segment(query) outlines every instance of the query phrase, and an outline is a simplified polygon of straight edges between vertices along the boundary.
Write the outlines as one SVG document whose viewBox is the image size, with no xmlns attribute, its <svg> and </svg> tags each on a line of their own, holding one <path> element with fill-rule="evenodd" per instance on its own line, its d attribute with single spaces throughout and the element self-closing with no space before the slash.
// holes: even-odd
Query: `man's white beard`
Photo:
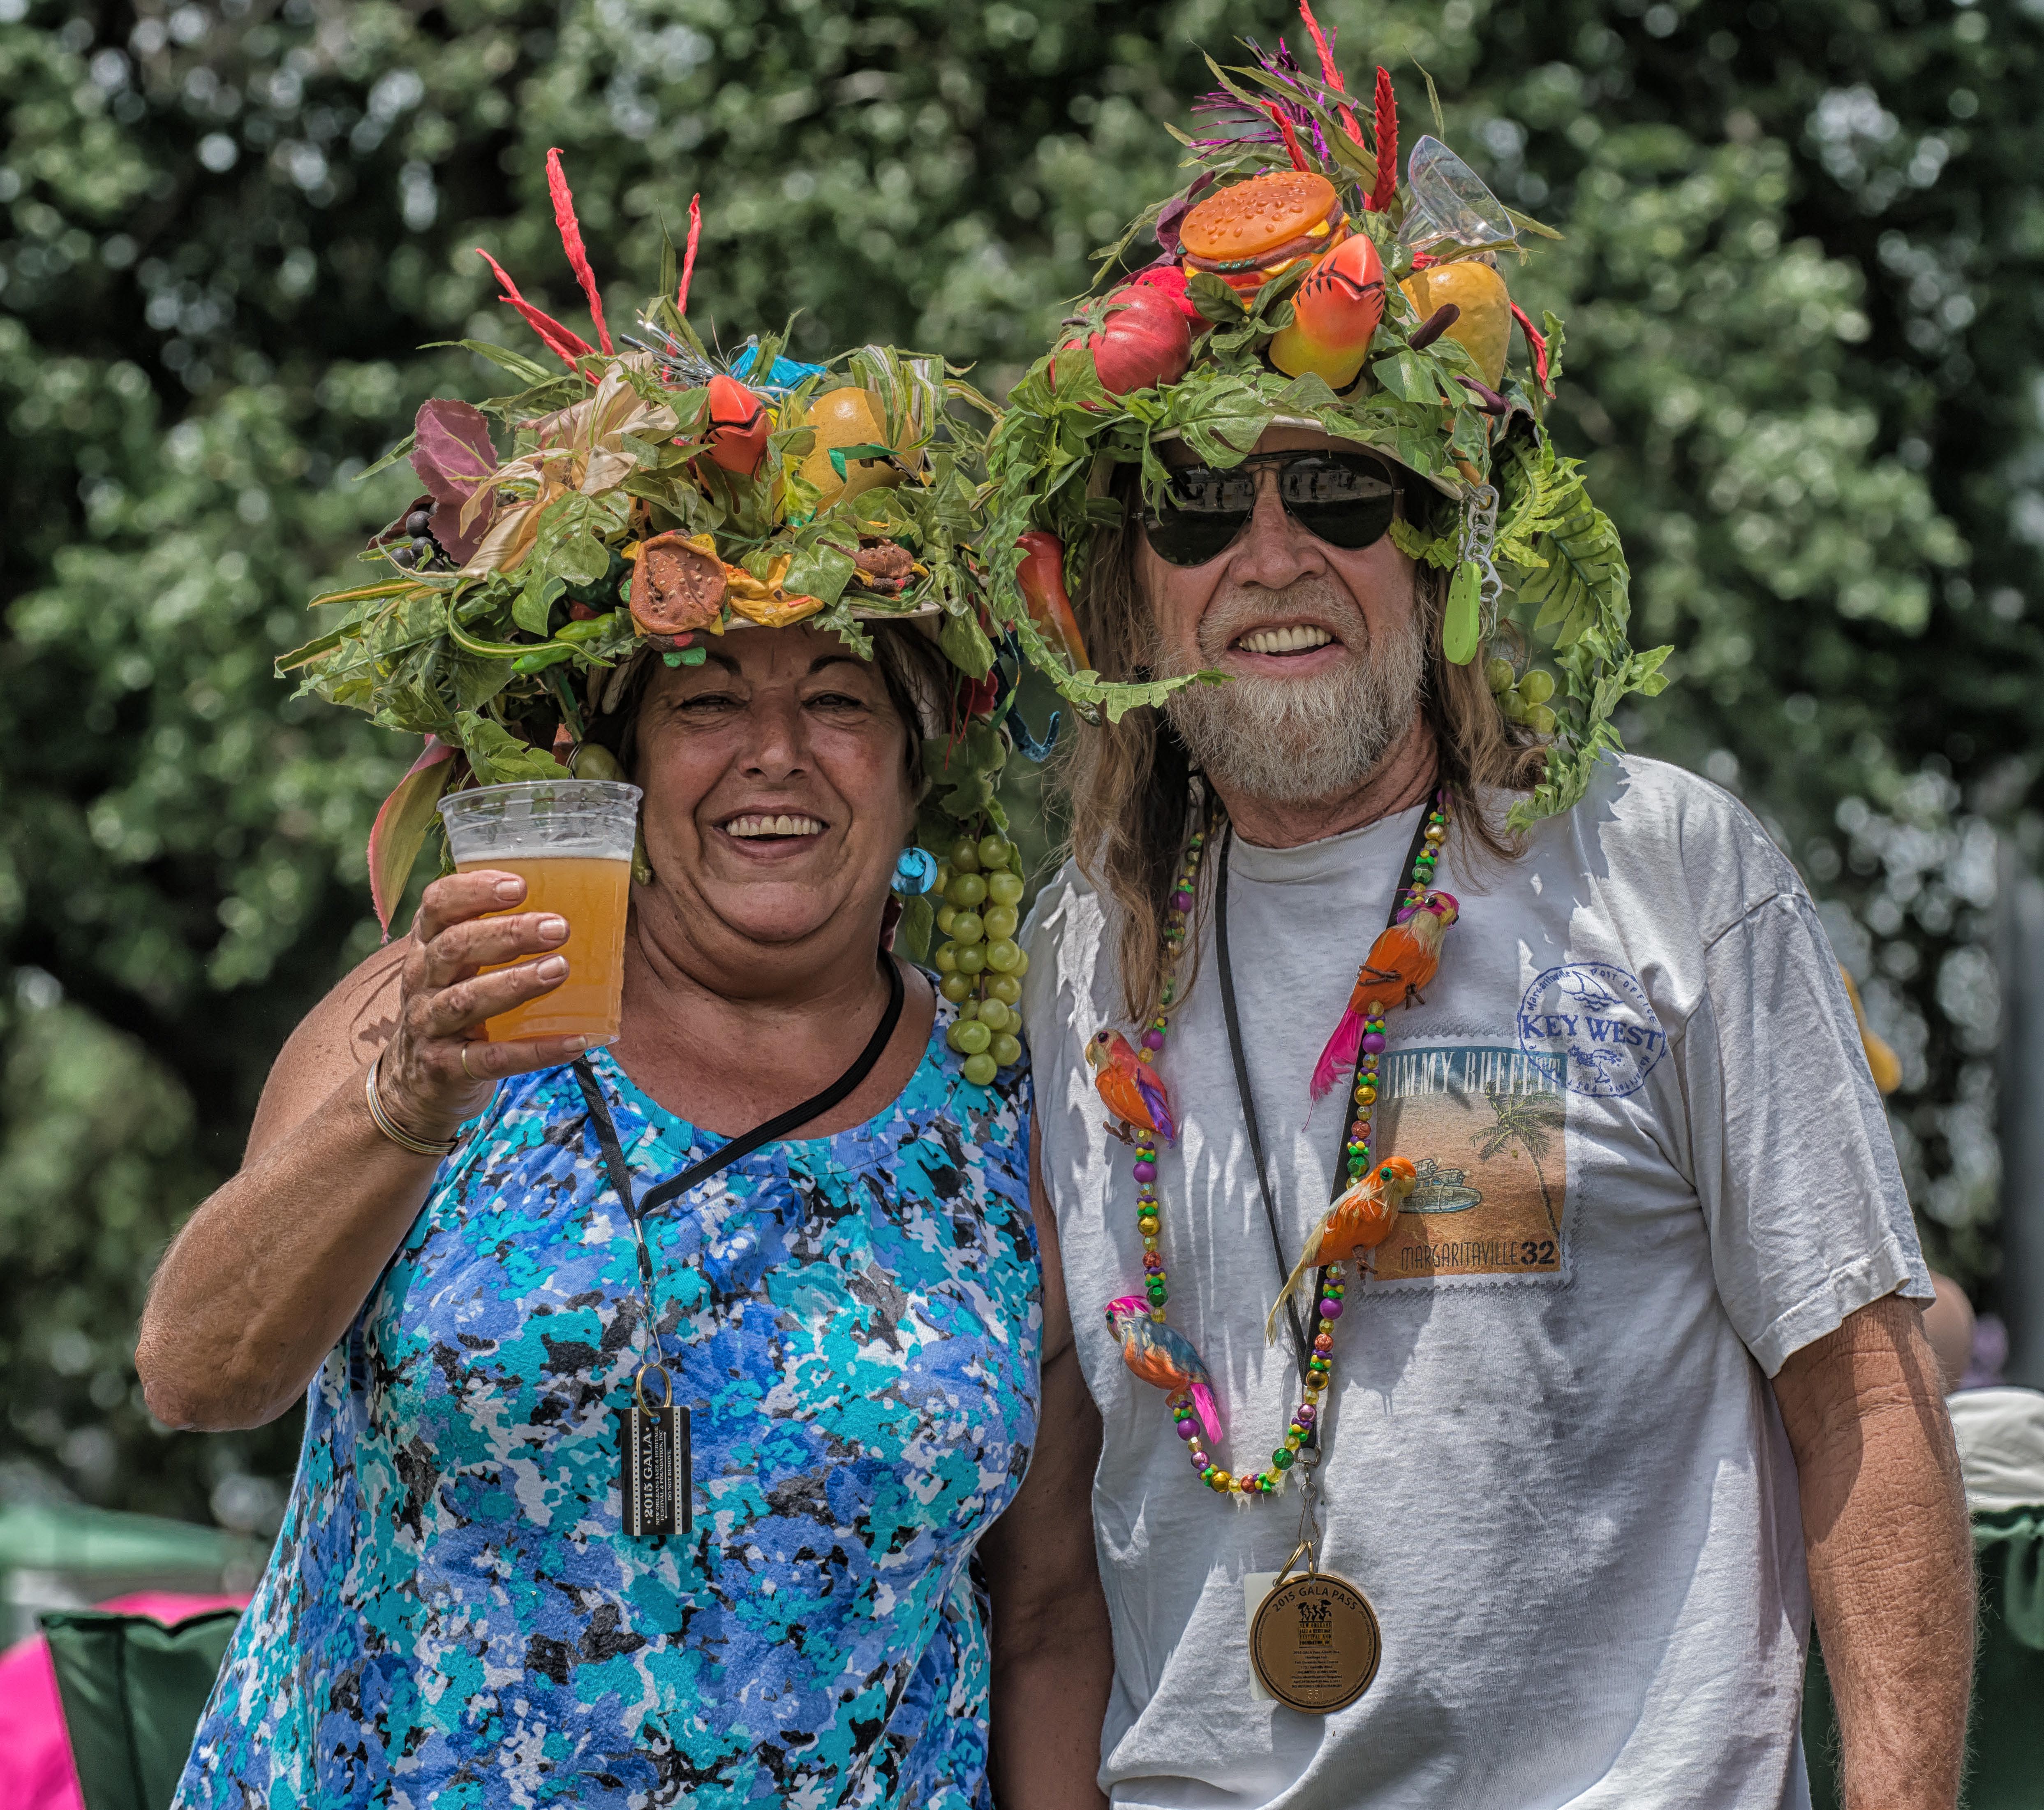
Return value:
<svg viewBox="0 0 2044 1810">
<path fill-rule="evenodd" d="M 1259 799 L 1297 805 L 1339 796 L 1358 786 L 1412 722 L 1425 680 L 1425 650 L 1418 597 L 1401 627 L 1376 633 L 1346 590 L 1326 577 L 1302 578 L 1280 592 L 1248 588 L 1215 600 L 1201 621 L 1201 667 L 1185 667 L 1158 649 L 1152 667 L 1163 676 L 1216 666 L 1230 642 L 1259 624 L 1308 615 L 1337 630 L 1350 656 L 1339 667 L 1316 675 L 1234 677 L 1220 685 L 1189 685 L 1170 694 L 1165 713 L 1197 765 L 1210 776 Z"/>
</svg>

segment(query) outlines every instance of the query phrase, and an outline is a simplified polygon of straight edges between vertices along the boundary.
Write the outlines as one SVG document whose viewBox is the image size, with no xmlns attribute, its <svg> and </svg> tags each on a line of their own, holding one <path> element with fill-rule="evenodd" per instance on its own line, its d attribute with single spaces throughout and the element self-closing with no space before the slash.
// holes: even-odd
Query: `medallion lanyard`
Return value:
<svg viewBox="0 0 2044 1810">
<path fill-rule="evenodd" d="M 1293 1264 L 1286 1254 L 1249 1077 L 1232 974 L 1228 926 L 1229 859 L 1235 834 L 1231 824 L 1224 828 L 1216 885 L 1216 957 L 1227 1036 L 1239 1101 L 1281 1280 L 1290 1276 Z M 1405 879 L 1424 846 L 1429 817 L 1423 801 L 1411 845 L 1398 871 L 1401 878 L 1387 917 L 1387 928 L 1397 922 L 1398 912 L 1411 887 Z M 1331 1199 L 1339 1199 L 1345 1186 L 1342 1155 L 1349 1142 L 1358 1112 L 1353 1086 L 1344 1092 L 1348 1103 L 1339 1128 Z M 1295 1303 L 1288 1294 L 1285 1304 L 1302 1376 L 1306 1374 L 1311 1348 Z M 1318 1447 L 1317 1428 L 1308 1444 Z"/>
<path fill-rule="evenodd" d="M 848 1067 L 824 1089 L 724 1144 L 636 1199 L 630 1173 L 607 1103 L 586 1056 L 571 1064 L 612 1186 L 623 1205 L 634 1236 L 649 1351 L 635 1377 L 632 1403 L 623 1411 L 621 1485 L 626 1534 L 689 1533 L 692 1524 L 688 1408 L 676 1403 L 657 1322 L 654 1265 L 643 1228 L 643 1219 L 766 1144 L 781 1139 L 843 1101 L 866 1079 L 892 1040 L 905 1004 L 905 989 L 899 964 L 882 958 L 889 989 L 888 1002 L 874 1032 Z M 659 1400 L 647 1400 L 648 1380 L 658 1378 Z"/>
</svg>

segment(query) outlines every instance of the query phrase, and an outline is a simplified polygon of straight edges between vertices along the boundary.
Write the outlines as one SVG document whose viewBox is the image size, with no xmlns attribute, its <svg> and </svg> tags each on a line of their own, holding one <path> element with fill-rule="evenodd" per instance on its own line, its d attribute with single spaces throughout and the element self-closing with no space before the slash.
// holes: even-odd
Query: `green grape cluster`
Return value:
<svg viewBox="0 0 2044 1810">
<path fill-rule="evenodd" d="M 1558 718 L 1548 702 L 1556 687 L 1552 674 L 1536 668 L 1517 676 L 1511 661 L 1495 656 L 1487 663 L 1486 673 L 1489 685 L 1508 719 L 1544 736 L 1553 734 L 1558 725 Z"/>
<path fill-rule="evenodd" d="M 1020 981 L 1029 963 L 1016 937 L 1024 887 L 1018 848 L 1005 837 L 993 832 L 976 840 L 962 837 L 953 845 L 937 876 L 936 929 L 943 938 L 934 955 L 943 996 L 959 1008 L 959 1016 L 947 1034 L 950 1047 L 964 1057 L 963 1074 L 975 1086 L 989 1085 L 999 1070 L 1020 1061 Z"/>
</svg>

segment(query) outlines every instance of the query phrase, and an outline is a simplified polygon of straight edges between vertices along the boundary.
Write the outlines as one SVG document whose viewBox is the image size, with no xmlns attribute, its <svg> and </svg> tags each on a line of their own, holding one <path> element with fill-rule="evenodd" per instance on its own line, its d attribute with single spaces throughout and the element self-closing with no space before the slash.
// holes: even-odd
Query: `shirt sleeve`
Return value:
<svg viewBox="0 0 2044 1810">
<path fill-rule="evenodd" d="M 1697 1189 L 1709 1232 L 1717 1288 L 1735 1328 L 1770 1378 L 1792 1353 L 1836 1328 L 1851 1312 L 1895 1291 L 1923 1301 L 1933 1297 L 1881 1098 L 1874 1087 L 1835 956 L 1811 903 L 1799 890 L 1780 892 L 1750 909 L 1706 947 L 1704 993 L 1682 1036 L 1681 1056 Z"/>
</svg>

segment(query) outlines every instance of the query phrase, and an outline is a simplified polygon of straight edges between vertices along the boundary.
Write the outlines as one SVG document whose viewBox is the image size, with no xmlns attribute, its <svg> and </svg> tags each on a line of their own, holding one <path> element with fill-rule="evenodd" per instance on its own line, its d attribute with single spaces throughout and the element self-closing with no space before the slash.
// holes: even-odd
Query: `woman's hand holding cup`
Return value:
<svg viewBox="0 0 2044 1810">
<path fill-rule="evenodd" d="M 508 1043 L 482 1040 L 484 1022 L 557 988 L 568 974 L 568 961 L 557 951 L 570 935 L 567 920 L 555 913 L 512 910 L 526 897 L 526 882 L 516 874 L 482 869 L 443 877 L 426 887 L 402 967 L 397 1029 L 381 1058 L 378 1078 L 381 1103 L 398 1124 L 416 1136 L 432 1140 L 451 1137 L 458 1126 L 483 1109 L 498 1079 L 569 1062 L 587 1046 L 586 1038 L 565 1036 Z"/>
</svg>

